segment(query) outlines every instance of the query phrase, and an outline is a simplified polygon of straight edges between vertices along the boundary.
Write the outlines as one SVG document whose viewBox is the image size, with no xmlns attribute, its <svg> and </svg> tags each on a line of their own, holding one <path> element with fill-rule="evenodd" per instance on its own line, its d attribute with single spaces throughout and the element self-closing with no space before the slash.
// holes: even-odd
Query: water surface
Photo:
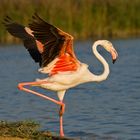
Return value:
<svg viewBox="0 0 140 140">
<path fill-rule="evenodd" d="M 109 63 L 111 72 L 107 80 L 100 83 L 91 83 L 80 85 L 72 89 L 68 90 L 66 96 L 65 95 L 66 111 L 64 117 L 64 127 L 66 136 L 78 138 L 82 140 L 91 140 L 95 139 L 112 140 L 139 140 L 140 138 L 140 66 L 140 39 L 134 39 L 132 40 L 112 40 L 113 43 L 119 54 L 119 58 L 117 62 L 113 66 L 110 55 L 107 52 L 100 48 L 99 47 L 99 51 L 105 58 Z M 37 78 L 42 78 L 46 76 L 38 73 L 37 70 L 39 67 L 30 57 L 26 51 L 23 46 L 2 46 L 1 44 L 0 51 L 0 116 L 0 120 L 8 120 L 13 121 L 29 119 L 37 121 L 41 124 L 41 129 L 53 131 L 54 133 L 58 134 L 59 126 L 58 112 L 59 108 L 58 106 L 50 102 L 35 96 L 18 90 L 16 85 L 20 82 L 28 81 L 32 81 Z M 89 69 L 95 73 L 100 74 L 102 71 L 102 66 L 93 55 L 91 51 L 92 41 L 88 41 L 86 42 L 75 42 L 75 48 L 76 54 L 80 61 L 84 62 L 89 64 Z M 57 98 L 54 92 L 47 91 L 40 89 L 35 89 L 41 92 L 54 98 Z"/>
</svg>

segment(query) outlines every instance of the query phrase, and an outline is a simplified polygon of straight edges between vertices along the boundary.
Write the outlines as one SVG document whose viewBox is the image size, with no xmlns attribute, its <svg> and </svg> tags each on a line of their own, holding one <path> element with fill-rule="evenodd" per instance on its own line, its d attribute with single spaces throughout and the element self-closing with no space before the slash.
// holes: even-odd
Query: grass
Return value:
<svg viewBox="0 0 140 140">
<path fill-rule="evenodd" d="M 130 0 L 65 0 L 67 1 L 61 0 L 27 0 L 29 1 L 23 0 L 0 0 L 0 16 L 2 20 L 5 15 L 10 15 L 15 20 L 22 24 L 26 25 L 31 17 L 36 10 L 41 17 L 42 17 L 50 23 L 57 26 L 63 30 L 73 35 L 76 39 L 80 39 L 99 38 L 115 38 L 140 37 L 140 15 L 139 17 L 140 10 L 139 6 L 140 4 L 140 0 L 133 0 L 133 2 Z M 0 43 L 7 43 L 16 42 L 17 40 L 7 33 L 3 25 L 0 23 Z"/>
<path fill-rule="evenodd" d="M 65 138 L 61 138 L 57 136 L 54 136 L 50 133 L 52 132 L 41 131 L 37 130 L 39 129 L 39 124 L 35 122 L 31 121 L 22 121 L 14 122 L 0 121 L 0 140 L 71 140 L 73 139 Z"/>
</svg>

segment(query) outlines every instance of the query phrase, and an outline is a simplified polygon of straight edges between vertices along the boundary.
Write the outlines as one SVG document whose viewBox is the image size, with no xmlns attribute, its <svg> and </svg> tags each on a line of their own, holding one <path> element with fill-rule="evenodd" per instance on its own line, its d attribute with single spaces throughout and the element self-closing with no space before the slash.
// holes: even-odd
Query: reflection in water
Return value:
<svg viewBox="0 0 140 140">
<path fill-rule="evenodd" d="M 89 83 L 81 85 L 68 91 L 65 97 L 66 107 L 66 112 L 64 116 L 64 126 L 65 132 L 67 136 L 73 137 L 84 140 L 101 139 L 106 140 L 127 139 L 139 139 L 140 137 L 140 76 L 140 68 L 139 64 L 140 60 L 139 54 L 140 50 L 140 40 L 114 40 L 112 41 L 115 47 L 119 53 L 119 58 L 115 65 L 112 64 L 110 55 L 103 50 L 99 49 L 100 53 L 104 56 L 109 63 L 110 67 L 111 73 L 109 77 L 106 81 L 100 83 Z M 38 73 L 37 70 L 39 68 L 30 57 L 24 48 L 20 46 L 12 46 L 8 47 L 0 47 L 0 116 L 0 120 L 10 120 L 12 121 L 30 119 L 35 120 L 41 123 L 41 129 L 53 131 L 53 132 L 58 134 L 59 126 L 59 122 L 58 113 L 59 107 L 56 105 L 50 102 L 35 96 L 18 90 L 17 87 L 18 82 L 33 81 L 34 79 L 44 77 L 44 75 Z M 92 42 L 76 42 L 75 47 L 76 53 L 81 61 L 89 64 L 89 69 L 97 74 L 102 72 L 102 66 L 96 59 L 91 52 L 91 48 Z M 43 90 L 39 88 L 35 89 L 56 99 L 56 94 L 53 92 Z"/>
</svg>

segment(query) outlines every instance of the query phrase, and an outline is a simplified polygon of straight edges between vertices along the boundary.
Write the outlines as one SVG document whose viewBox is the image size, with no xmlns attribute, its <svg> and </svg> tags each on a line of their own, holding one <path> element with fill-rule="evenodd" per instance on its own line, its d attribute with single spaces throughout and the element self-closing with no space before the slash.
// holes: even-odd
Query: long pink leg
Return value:
<svg viewBox="0 0 140 140">
<path fill-rule="evenodd" d="M 51 101 L 59 105 L 60 105 L 60 110 L 59 114 L 60 118 L 60 136 L 63 137 L 64 136 L 63 125 L 63 117 L 62 116 L 65 110 L 65 105 L 62 101 L 58 101 L 54 99 L 42 94 L 32 90 L 26 88 L 23 86 L 30 86 L 37 85 L 45 83 L 47 83 L 47 81 L 37 81 L 35 82 L 29 82 L 19 83 L 18 86 L 19 89 L 33 94 L 43 98 Z"/>
<path fill-rule="evenodd" d="M 63 103 L 64 105 L 62 107 L 61 105 L 59 113 L 60 121 L 60 136 L 64 136 L 63 123 L 63 115 L 65 110 L 65 104 L 63 102 L 62 100 L 61 103 Z"/>
</svg>

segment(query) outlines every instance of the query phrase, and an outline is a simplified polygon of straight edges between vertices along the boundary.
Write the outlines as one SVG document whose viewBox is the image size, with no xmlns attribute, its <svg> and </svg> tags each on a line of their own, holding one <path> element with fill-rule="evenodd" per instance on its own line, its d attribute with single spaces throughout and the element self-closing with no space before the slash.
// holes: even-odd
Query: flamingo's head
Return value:
<svg viewBox="0 0 140 140">
<path fill-rule="evenodd" d="M 110 41 L 106 40 L 100 40 L 100 45 L 101 45 L 111 54 L 112 58 L 112 59 L 113 65 L 118 57 L 118 53 L 117 52 Z"/>
</svg>

